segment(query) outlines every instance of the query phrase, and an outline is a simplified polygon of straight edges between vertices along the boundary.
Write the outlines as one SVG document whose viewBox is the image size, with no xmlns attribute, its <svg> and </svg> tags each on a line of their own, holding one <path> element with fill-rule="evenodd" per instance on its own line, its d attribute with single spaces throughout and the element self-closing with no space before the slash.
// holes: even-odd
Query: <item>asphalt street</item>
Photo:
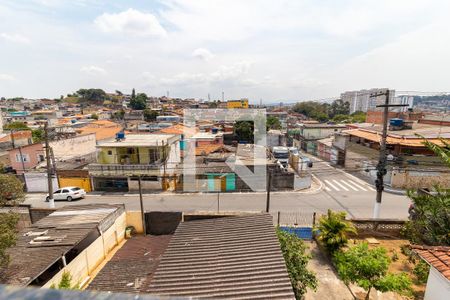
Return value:
<svg viewBox="0 0 450 300">
<path fill-rule="evenodd" d="M 373 187 L 367 183 L 343 171 L 330 166 L 325 162 L 314 159 L 314 165 L 311 171 L 320 182 L 320 189 L 314 189 L 302 191 L 278 192 L 271 192 L 270 212 L 278 211 L 305 214 L 316 213 L 325 213 L 328 209 L 346 211 L 351 218 L 366 218 L 371 217 L 376 193 Z M 264 211 L 266 206 L 266 193 L 223 193 L 219 195 L 215 193 L 176 194 L 172 193 L 146 194 L 143 196 L 145 211 L 183 211 L 187 212 L 202 211 Z M 121 194 L 88 194 L 85 199 L 70 202 L 62 201 L 56 202 L 56 207 L 86 203 L 124 203 L 127 210 L 140 210 L 139 194 L 123 193 Z M 381 218 L 406 218 L 408 214 L 408 207 L 410 202 L 406 196 L 384 192 L 381 210 Z M 48 207 L 48 203 L 44 202 L 45 194 L 28 194 L 25 203 L 31 204 L 35 207 Z"/>
</svg>

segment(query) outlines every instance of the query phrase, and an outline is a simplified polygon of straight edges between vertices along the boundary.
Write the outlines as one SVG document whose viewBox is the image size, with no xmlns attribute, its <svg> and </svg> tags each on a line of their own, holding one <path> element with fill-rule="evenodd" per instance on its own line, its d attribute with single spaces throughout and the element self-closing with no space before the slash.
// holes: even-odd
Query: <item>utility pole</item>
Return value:
<svg viewBox="0 0 450 300">
<path fill-rule="evenodd" d="M 50 146 L 50 154 L 52 165 L 53 174 L 56 175 L 57 181 L 59 185 L 59 180 L 58 176 L 56 163 L 55 158 L 53 151 L 53 150 Z"/>
<path fill-rule="evenodd" d="M 383 108 L 383 124 L 382 135 L 380 144 L 379 159 L 376 169 L 377 169 L 377 179 L 375 180 L 376 190 L 376 199 L 374 207 L 373 216 L 374 219 L 378 219 L 380 216 L 380 212 L 382 197 L 382 193 L 384 189 L 384 177 L 387 173 L 386 166 L 387 157 L 386 146 L 389 112 L 389 107 L 398 107 L 407 106 L 407 104 L 390 104 L 390 90 L 388 89 L 384 92 L 370 95 L 371 98 L 375 98 L 384 95 L 385 97 L 385 103 L 382 105 L 377 105 L 376 107 Z"/>
<path fill-rule="evenodd" d="M 141 215 L 143 230 L 144 235 L 146 235 L 146 227 L 145 216 L 143 203 L 143 199 L 141 183 L 141 175 L 139 175 L 138 178 L 139 195 L 140 203 Z"/>
<path fill-rule="evenodd" d="M 270 195 L 272 182 L 272 175 L 270 170 L 268 170 L 268 177 L 267 192 L 266 207 L 266 211 L 268 214 L 270 207 Z"/>
<path fill-rule="evenodd" d="M 48 132 L 48 121 L 44 126 L 44 131 L 45 147 L 46 159 L 47 171 L 48 189 L 49 207 L 54 209 L 55 205 L 53 195 L 53 185 L 52 178 L 53 180 L 52 172 L 53 174 L 52 169 L 50 155 L 49 137 Z"/>
</svg>

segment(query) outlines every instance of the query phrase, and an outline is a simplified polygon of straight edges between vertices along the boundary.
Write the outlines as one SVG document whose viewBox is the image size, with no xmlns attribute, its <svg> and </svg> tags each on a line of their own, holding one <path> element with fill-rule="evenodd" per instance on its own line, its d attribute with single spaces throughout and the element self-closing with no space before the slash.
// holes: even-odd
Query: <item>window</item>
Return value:
<svg viewBox="0 0 450 300">
<path fill-rule="evenodd" d="M 56 190 L 54 193 L 54 194 L 59 193 L 61 193 L 61 190 Z"/>
<path fill-rule="evenodd" d="M 82 188 L 77 187 L 70 189 L 73 191 L 77 191 L 81 189 Z"/>
<path fill-rule="evenodd" d="M 45 160 L 45 156 L 41 154 L 38 154 L 37 157 L 38 161 L 41 162 Z"/>
<path fill-rule="evenodd" d="M 17 154 L 16 155 L 16 162 L 29 162 L 29 158 L 28 154 L 24 154 L 20 155 L 19 153 Z"/>
<path fill-rule="evenodd" d="M 63 188 L 62 193 L 69 193 L 69 190 L 68 189 L 64 189 Z"/>
<path fill-rule="evenodd" d="M 108 150 L 107 153 L 108 155 L 112 155 L 112 150 Z"/>
</svg>

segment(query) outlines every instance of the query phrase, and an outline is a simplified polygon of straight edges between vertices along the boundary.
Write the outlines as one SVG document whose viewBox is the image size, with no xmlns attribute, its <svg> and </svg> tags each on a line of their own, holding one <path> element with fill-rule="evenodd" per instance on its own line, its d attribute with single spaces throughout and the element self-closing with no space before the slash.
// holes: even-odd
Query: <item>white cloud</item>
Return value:
<svg viewBox="0 0 450 300">
<path fill-rule="evenodd" d="M 13 76 L 8 74 L 0 74 L 0 81 L 14 81 L 17 79 Z"/>
<path fill-rule="evenodd" d="M 92 65 L 90 66 L 83 66 L 80 70 L 81 72 L 86 73 L 92 75 L 103 75 L 107 74 L 107 72 L 106 70 L 102 68 L 97 66 Z"/>
<path fill-rule="evenodd" d="M 10 42 L 17 43 L 26 44 L 30 43 L 30 40 L 25 36 L 18 34 L 1 33 L 0 36 L 2 39 Z"/>
<path fill-rule="evenodd" d="M 94 22 L 97 27 L 102 31 L 108 33 L 113 33 L 128 34 L 136 36 L 157 36 L 162 37 L 167 35 L 165 30 L 154 15 L 150 13 L 145 13 L 131 8 L 127 10 L 119 13 L 105 13 L 97 17 Z"/>
<path fill-rule="evenodd" d="M 197 48 L 192 52 L 192 56 L 199 59 L 206 61 L 207 61 L 214 57 L 214 56 L 208 49 L 202 48 Z"/>
<path fill-rule="evenodd" d="M 216 71 L 208 73 L 191 73 L 183 72 L 170 77 L 165 77 L 160 79 L 160 83 L 164 85 L 180 86 L 187 85 L 201 85 L 206 84 L 236 86 L 250 86 L 257 85 L 259 81 L 247 77 L 251 64 L 249 61 L 243 61 L 230 65 L 221 65 Z"/>
</svg>

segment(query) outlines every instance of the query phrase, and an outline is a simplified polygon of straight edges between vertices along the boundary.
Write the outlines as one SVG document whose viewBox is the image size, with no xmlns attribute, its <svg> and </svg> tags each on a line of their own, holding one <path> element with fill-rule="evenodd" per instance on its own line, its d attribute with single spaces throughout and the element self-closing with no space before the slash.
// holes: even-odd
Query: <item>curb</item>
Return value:
<svg viewBox="0 0 450 300">
<path fill-rule="evenodd" d="M 399 195 L 405 195 L 407 194 L 405 190 L 398 190 L 386 188 L 383 190 L 388 193 Z"/>
</svg>

